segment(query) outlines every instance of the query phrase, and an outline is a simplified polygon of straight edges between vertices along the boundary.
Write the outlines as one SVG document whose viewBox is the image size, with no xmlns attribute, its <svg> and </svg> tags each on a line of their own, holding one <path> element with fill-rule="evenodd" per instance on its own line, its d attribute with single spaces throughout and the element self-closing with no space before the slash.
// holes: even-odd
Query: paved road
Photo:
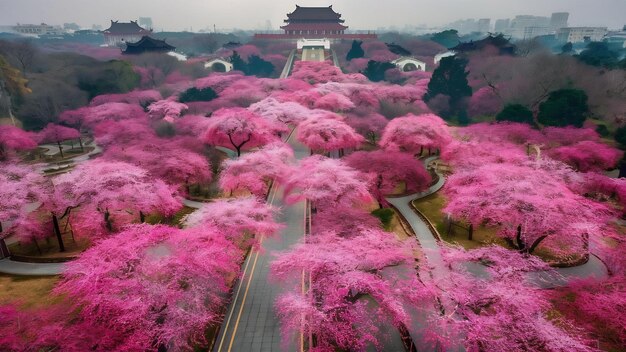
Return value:
<svg viewBox="0 0 626 352">
<path fill-rule="evenodd" d="M 302 52 L 302 61 L 316 61 L 321 62 L 325 61 L 326 51 L 322 48 L 305 48 Z"/>
<path fill-rule="evenodd" d="M 262 240 L 261 250 L 253 250 L 248 256 L 244 264 L 242 277 L 233 292 L 233 300 L 227 311 L 222 327 L 214 346 L 214 351 L 218 352 L 233 351 L 251 352 L 258 351 L 281 351 L 281 340 L 279 320 L 274 313 L 274 301 L 284 288 L 276 283 L 269 280 L 269 267 L 275 253 L 286 250 L 300 240 L 304 234 L 305 205 L 303 201 L 292 205 L 283 204 L 283 192 L 279 185 L 270 195 L 268 202 L 273 205 L 282 209 L 278 221 L 286 224 L 285 229 L 274 237 Z M 301 159 L 310 155 L 308 149 L 292 137 L 289 143 L 293 148 L 297 159 Z M 296 335 L 288 347 L 289 352 L 299 349 L 299 339 Z"/>
<path fill-rule="evenodd" d="M 58 275 L 63 272 L 64 264 L 62 263 L 33 263 L 17 262 L 7 258 L 0 260 L 0 272 L 13 275 L 36 276 L 49 276 Z"/>
</svg>

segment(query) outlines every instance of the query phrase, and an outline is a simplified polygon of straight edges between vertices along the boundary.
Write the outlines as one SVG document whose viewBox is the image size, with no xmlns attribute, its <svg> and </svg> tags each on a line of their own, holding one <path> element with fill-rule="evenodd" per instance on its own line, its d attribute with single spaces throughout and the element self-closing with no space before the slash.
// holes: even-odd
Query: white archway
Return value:
<svg viewBox="0 0 626 352">
<path fill-rule="evenodd" d="M 218 59 L 214 59 L 205 63 L 204 68 L 209 69 L 214 72 L 229 72 L 233 70 L 233 64 L 223 59 L 219 58 Z"/>
<path fill-rule="evenodd" d="M 397 59 L 390 62 L 397 66 L 399 70 L 404 72 L 417 71 L 426 71 L 426 63 L 420 60 L 416 59 L 412 57 L 401 57 Z"/>
</svg>

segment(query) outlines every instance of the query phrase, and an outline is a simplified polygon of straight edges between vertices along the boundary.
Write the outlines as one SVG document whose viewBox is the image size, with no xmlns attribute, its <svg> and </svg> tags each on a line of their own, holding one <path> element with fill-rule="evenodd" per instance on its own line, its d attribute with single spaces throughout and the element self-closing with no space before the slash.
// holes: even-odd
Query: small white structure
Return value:
<svg viewBox="0 0 626 352">
<path fill-rule="evenodd" d="M 556 36 L 557 39 L 563 42 L 580 43 L 590 41 L 594 42 L 597 41 L 602 41 L 608 32 L 607 27 L 567 27 L 565 28 L 561 28 L 557 31 Z"/>
<path fill-rule="evenodd" d="M 397 66 L 399 70 L 404 72 L 417 71 L 426 71 L 426 63 L 412 57 L 401 57 L 390 62 Z"/>
<path fill-rule="evenodd" d="M 297 41 L 297 50 L 301 50 L 305 48 L 322 48 L 325 50 L 330 50 L 330 40 L 326 39 L 308 39 L 302 38 Z"/>
<path fill-rule="evenodd" d="M 434 60 L 435 65 L 438 65 L 439 63 L 443 58 L 452 56 L 456 55 L 456 52 L 452 51 L 449 50 L 435 55 Z"/>
<path fill-rule="evenodd" d="M 233 64 L 230 62 L 222 58 L 218 58 L 209 61 L 205 63 L 204 67 L 213 71 L 214 72 L 229 72 L 233 70 Z"/>
</svg>

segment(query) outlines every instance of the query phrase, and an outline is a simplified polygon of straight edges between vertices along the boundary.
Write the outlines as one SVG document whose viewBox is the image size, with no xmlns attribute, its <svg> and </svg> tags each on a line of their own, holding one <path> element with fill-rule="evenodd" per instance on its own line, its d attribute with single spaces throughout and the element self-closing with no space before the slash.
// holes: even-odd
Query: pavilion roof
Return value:
<svg viewBox="0 0 626 352">
<path fill-rule="evenodd" d="M 104 30 L 103 33 L 114 34 L 134 34 L 151 33 L 147 30 L 138 25 L 137 21 L 133 21 L 120 23 L 119 21 L 115 21 L 111 20 L 111 24 L 109 28 Z"/>
<path fill-rule="evenodd" d="M 325 7 L 303 7 L 296 5 L 296 9 L 291 13 L 287 14 L 288 19 L 284 21 L 287 22 L 310 21 L 329 21 L 342 23 L 345 21 L 341 19 L 341 14 L 337 13 L 332 9 L 332 5 Z"/>
</svg>

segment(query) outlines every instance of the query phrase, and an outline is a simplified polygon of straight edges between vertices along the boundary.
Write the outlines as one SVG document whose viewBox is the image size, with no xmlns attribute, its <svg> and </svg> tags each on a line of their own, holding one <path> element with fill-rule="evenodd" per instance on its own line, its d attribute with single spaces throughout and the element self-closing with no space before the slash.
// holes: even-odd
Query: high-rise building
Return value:
<svg viewBox="0 0 626 352">
<path fill-rule="evenodd" d="M 606 27 L 568 27 L 564 28 L 560 28 L 557 32 L 556 38 L 563 42 L 579 43 L 584 42 L 602 41 L 608 32 Z"/>
<path fill-rule="evenodd" d="M 510 26 L 510 19 L 498 19 L 497 21 L 496 19 L 494 31 L 497 33 L 503 33 L 508 30 L 508 29 Z"/>
<path fill-rule="evenodd" d="M 561 28 L 563 28 L 568 27 L 568 23 L 569 13 L 567 12 L 555 12 L 557 13 L 552 13 L 550 23 L 550 27 L 555 31 Z"/>
<path fill-rule="evenodd" d="M 486 33 L 490 32 L 491 28 L 491 23 L 489 18 L 478 19 L 478 24 L 477 28 L 478 32 L 482 33 Z"/>
<path fill-rule="evenodd" d="M 509 29 L 505 33 L 516 39 L 531 39 L 535 36 L 540 35 L 549 34 L 551 30 L 550 27 L 550 18 L 541 16 L 522 15 L 518 15 L 511 21 Z M 533 29 L 526 29 L 530 27 Z"/>
</svg>

